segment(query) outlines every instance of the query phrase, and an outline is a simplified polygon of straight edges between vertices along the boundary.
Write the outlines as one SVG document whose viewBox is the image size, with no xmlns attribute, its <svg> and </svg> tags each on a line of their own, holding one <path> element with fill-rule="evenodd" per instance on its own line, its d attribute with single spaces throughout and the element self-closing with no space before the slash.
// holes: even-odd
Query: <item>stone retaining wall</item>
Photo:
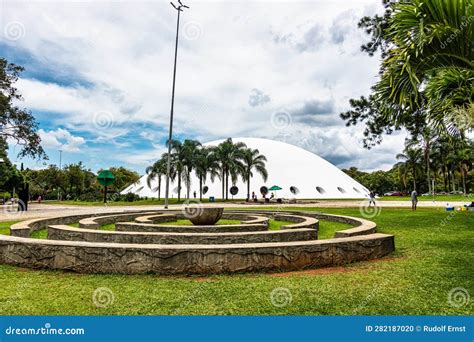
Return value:
<svg viewBox="0 0 474 342">
<path fill-rule="evenodd" d="M 133 220 L 136 218 L 145 214 L 151 214 L 151 212 L 134 212 L 136 213 L 114 214 L 109 214 L 101 216 L 91 217 L 90 216 L 86 218 L 79 220 L 79 228 L 96 229 L 103 225 L 115 223 L 119 221 L 129 220 Z"/>
<path fill-rule="evenodd" d="M 285 271 L 336 265 L 382 257 L 392 252 L 395 248 L 393 235 L 375 233 L 376 225 L 370 221 L 350 217 L 311 212 L 232 211 L 227 213 L 236 217 L 240 215 L 273 217 L 296 222 L 279 231 L 268 231 L 268 220 L 256 218 L 260 223 L 243 222 L 238 225 L 206 226 L 195 227 L 191 226 L 162 225 L 127 222 L 116 222 L 117 232 L 73 228 L 64 225 L 77 222 L 92 215 L 81 215 L 34 220 L 19 223 L 11 227 L 12 236 L 0 235 L 0 263 L 35 268 L 70 270 L 83 273 L 122 273 L 195 274 L 270 271 Z M 335 239 L 317 240 L 317 219 L 349 223 L 356 227 L 337 232 Z M 117 220 L 120 215 L 130 217 L 165 214 L 180 216 L 176 211 L 162 211 L 151 214 L 147 211 L 111 213 Z M 30 232 L 49 227 L 49 240 L 28 238 Z M 101 218 L 110 215 L 101 213 Z"/>
<path fill-rule="evenodd" d="M 45 218 L 29 220 L 20 222 L 15 224 L 10 227 L 10 236 L 29 237 L 32 232 L 35 231 L 47 228 L 50 225 L 66 225 L 76 223 L 82 219 L 86 218 L 103 216 L 105 213 L 97 214 L 92 214 L 88 214 L 74 215 L 63 216 L 59 216 L 51 218 Z M 122 211 L 120 212 L 111 212 L 110 215 L 114 214 L 119 215 L 125 213 L 141 213 L 143 214 L 149 211 L 132 211 L 126 212 Z"/>
<path fill-rule="evenodd" d="M 301 241 L 317 240 L 317 230 L 311 229 L 286 230 L 254 232 L 220 233 L 170 233 L 128 232 L 106 231 L 83 229 L 79 229 L 66 226 L 57 225 L 48 227 L 48 239 L 53 240 L 103 242 L 138 244 L 236 244 L 253 243 L 276 242 Z"/>
<path fill-rule="evenodd" d="M 264 224 L 246 224 L 224 225 L 202 226 L 191 226 L 169 225 L 164 225 L 144 224 L 128 222 L 116 222 L 116 231 L 152 232 L 164 232 L 187 233 L 209 233 L 242 232 L 263 231 L 267 231 L 268 227 Z"/>
<path fill-rule="evenodd" d="M 35 268 L 69 270 L 82 273 L 120 273 L 129 274 L 146 273 L 169 274 L 200 274 L 269 271 L 286 271 L 337 265 L 383 257 L 394 250 L 394 236 L 385 234 L 372 234 L 361 236 L 326 240 L 278 243 L 231 245 L 146 245 L 38 240 L 7 236 L 0 236 L 0 263 Z"/>
</svg>

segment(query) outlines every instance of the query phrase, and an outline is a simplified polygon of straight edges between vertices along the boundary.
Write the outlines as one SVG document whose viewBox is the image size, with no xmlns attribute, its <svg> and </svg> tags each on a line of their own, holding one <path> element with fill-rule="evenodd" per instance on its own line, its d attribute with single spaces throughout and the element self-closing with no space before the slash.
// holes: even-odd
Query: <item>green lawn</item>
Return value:
<svg viewBox="0 0 474 342">
<path fill-rule="evenodd" d="M 318 238 L 319 239 L 326 239 L 333 238 L 335 234 L 336 231 L 352 228 L 350 227 L 352 226 L 344 223 L 325 221 L 320 221 L 319 225 Z"/>
<path fill-rule="evenodd" d="M 0 222 L 0 234 L 5 235 L 10 235 L 10 226 L 13 224 L 17 223 L 19 221 L 6 221 L 4 222 Z"/>
<path fill-rule="evenodd" d="M 32 270 L 9 266 L 0 266 L 0 314 L 51 314 L 124 315 L 149 314 L 204 314 L 219 315 L 223 314 L 252 315 L 286 314 L 297 315 L 383 315 L 474 315 L 474 216 L 472 212 L 456 212 L 446 213 L 443 209 L 427 208 L 413 212 L 407 209 L 383 208 L 379 216 L 372 219 L 377 223 L 381 232 L 394 234 L 397 251 L 383 260 L 356 263 L 340 267 L 298 273 L 221 275 L 201 277 L 193 276 L 119 275 L 84 275 L 66 272 Z M 114 301 L 106 307 L 97 307 L 92 300 L 94 291 L 99 288 L 108 288 L 113 292 Z M 471 296 L 470 302 L 458 307 L 451 305 L 448 301 L 448 293 L 457 287 Z M 277 307 L 271 304 L 271 292 L 279 288 L 287 289 L 292 296 L 287 306 Z M 361 216 L 357 209 L 320 209 L 327 213 Z M 329 236 L 338 228 L 321 222 L 321 234 Z M 6 225 L 2 222 L 1 231 L 6 232 Z"/>
<path fill-rule="evenodd" d="M 99 230 L 114 231 L 115 231 L 115 224 L 113 223 L 111 224 L 106 224 L 99 227 Z"/>
<path fill-rule="evenodd" d="M 42 239 L 47 239 L 48 235 L 48 232 L 46 228 L 44 229 L 38 230 L 31 233 L 30 236 L 31 238 Z"/>
<path fill-rule="evenodd" d="M 271 230 L 280 230 L 281 228 L 281 226 L 286 225 L 294 224 L 293 222 L 287 221 L 283 221 L 271 219 L 269 221 L 269 225 L 268 229 Z"/>
<path fill-rule="evenodd" d="M 425 201 L 450 202 L 470 202 L 474 201 L 474 194 L 469 194 L 465 195 L 446 195 L 424 196 L 418 196 L 418 201 Z M 401 197 L 397 196 L 388 196 L 377 199 L 383 201 L 411 201 L 411 196 L 403 196 Z"/>
</svg>

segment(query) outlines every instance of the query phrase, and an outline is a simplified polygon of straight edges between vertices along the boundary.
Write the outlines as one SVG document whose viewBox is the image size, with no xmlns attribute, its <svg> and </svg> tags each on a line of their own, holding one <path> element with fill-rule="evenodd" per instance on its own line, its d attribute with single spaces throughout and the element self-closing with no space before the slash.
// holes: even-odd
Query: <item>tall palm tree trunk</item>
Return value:
<svg viewBox="0 0 474 342">
<path fill-rule="evenodd" d="M 447 168 L 447 190 L 446 190 L 448 193 L 449 189 L 451 189 L 451 174 L 449 168 Z"/>
<path fill-rule="evenodd" d="M 427 177 L 428 187 L 428 191 L 431 195 L 432 191 L 434 192 L 434 189 L 432 189 L 430 170 L 429 155 L 429 151 L 426 160 Z"/>
<path fill-rule="evenodd" d="M 445 193 L 447 190 L 447 183 L 446 170 L 444 165 L 443 164 L 442 171 L 443 177 L 444 189 Z"/>
<path fill-rule="evenodd" d="M 248 176 L 247 181 L 247 199 L 250 199 L 250 176 Z"/>
<path fill-rule="evenodd" d="M 463 186 L 463 191 L 464 195 L 466 194 L 466 190 L 465 171 L 463 167 L 461 169 L 462 184 Z"/>
<path fill-rule="evenodd" d="M 181 172 L 178 172 L 178 202 L 180 201 L 181 197 Z"/>
<path fill-rule="evenodd" d="M 191 183 L 190 174 L 188 171 L 187 176 L 186 182 L 187 190 L 187 198 L 189 201 L 190 197 L 190 189 Z"/>
<path fill-rule="evenodd" d="M 226 199 L 225 198 L 225 171 L 226 170 L 222 169 L 222 200 Z"/>
<path fill-rule="evenodd" d="M 200 201 L 202 201 L 202 176 L 200 176 L 199 179 L 199 187 L 200 197 Z"/>
<path fill-rule="evenodd" d="M 158 200 L 162 199 L 161 198 L 161 174 L 158 178 Z"/>
<path fill-rule="evenodd" d="M 225 193 L 225 199 L 228 200 L 228 188 L 229 174 L 230 173 L 226 172 L 226 178 Z"/>
<path fill-rule="evenodd" d="M 452 174 L 452 186 L 453 192 L 456 191 L 456 186 L 455 182 L 456 184 L 455 177 L 455 172 L 453 169 Z"/>
</svg>

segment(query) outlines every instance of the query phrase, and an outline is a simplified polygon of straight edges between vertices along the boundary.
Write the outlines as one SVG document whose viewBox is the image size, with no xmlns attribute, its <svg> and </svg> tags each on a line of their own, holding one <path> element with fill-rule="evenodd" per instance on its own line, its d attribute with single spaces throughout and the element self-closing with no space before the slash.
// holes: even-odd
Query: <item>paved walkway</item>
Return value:
<svg viewBox="0 0 474 342">
<path fill-rule="evenodd" d="M 8 207 L 0 207 L 0 221 L 15 221 L 46 217 L 82 214 L 120 211 L 143 210 L 154 210 L 163 209 L 163 205 L 120 206 L 108 206 L 102 205 L 92 206 L 70 205 L 58 205 L 31 203 L 28 212 L 19 213 Z M 356 208 L 367 204 L 366 200 L 321 200 L 310 203 L 294 204 L 256 204 L 221 203 L 207 204 L 205 206 L 217 206 L 237 208 L 253 208 L 272 207 L 276 208 L 297 207 L 337 208 Z M 381 207 L 388 207 L 411 208 L 411 201 L 380 201 L 376 204 Z M 417 207 L 444 207 L 447 203 L 434 201 L 419 201 Z M 451 205 L 457 206 L 461 206 L 465 204 L 464 202 L 450 202 Z M 183 205 L 170 205 L 170 209 L 179 209 Z"/>
</svg>

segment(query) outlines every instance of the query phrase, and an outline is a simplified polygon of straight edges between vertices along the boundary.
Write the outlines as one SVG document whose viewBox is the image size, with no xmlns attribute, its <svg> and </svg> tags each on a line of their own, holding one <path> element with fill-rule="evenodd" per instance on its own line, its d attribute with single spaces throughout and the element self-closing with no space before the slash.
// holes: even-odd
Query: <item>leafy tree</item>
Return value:
<svg viewBox="0 0 474 342">
<path fill-rule="evenodd" d="M 67 165 L 64 169 L 65 174 L 67 180 L 68 194 L 73 195 L 78 198 L 82 195 L 87 192 L 93 192 L 98 193 L 99 189 L 101 188 L 96 179 L 96 175 L 89 169 L 86 169 L 82 162 L 78 162 L 80 163 Z"/>
<path fill-rule="evenodd" d="M 473 45 L 474 35 L 474 27 L 471 19 L 474 13 L 471 0 L 415 0 L 408 2 L 402 1 L 393 5 L 393 14 L 388 21 L 388 33 L 391 37 L 392 46 L 382 64 L 382 73 L 380 81 L 375 88 L 376 97 L 386 99 L 392 103 L 417 109 L 423 105 L 423 95 L 425 87 L 429 107 L 428 116 L 431 121 L 438 124 L 443 124 L 445 115 L 455 108 L 467 106 L 474 101 L 473 83 L 474 75 L 473 65 L 474 53 Z M 397 112 L 388 112 L 389 118 L 395 121 L 399 120 Z"/>
<path fill-rule="evenodd" d="M 38 125 L 30 112 L 15 105 L 15 102 L 22 100 L 22 96 L 14 85 L 18 79 L 19 75 L 24 69 L 20 66 L 10 63 L 5 58 L 0 58 L 0 138 L 4 141 L 10 139 L 14 141 L 22 147 L 19 153 L 19 157 L 28 156 L 47 159 L 46 155 L 40 144 L 41 140 L 37 132 Z"/>
<path fill-rule="evenodd" d="M 378 194 L 383 194 L 389 191 L 400 189 L 397 182 L 396 170 L 385 171 L 363 172 L 354 167 L 352 167 L 348 169 L 343 169 L 344 172 L 359 182 L 372 191 Z"/>
<path fill-rule="evenodd" d="M 367 148 L 380 142 L 382 134 L 404 127 L 411 133 L 418 133 L 425 124 L 436 129 L 437 133 L 452 131 L 453 124 L 462 136 L 466 130 L 472 129 L 474 114 L 473 103 L 474 99 L 473 74 L 474 8 L 470 0 L 416 0 L 412 1 L 383 1 L 386 8 L 385 16 L 365 17 L 358 24 L 372 36 L 368 44 L 362 46 L 362 50 L 373 56 L 377 50 L 381 52 L 383 58 L 380 68 L 380 80 L 372 89 L 372 94 L 367 98 L 362 97 L 358 100 L 350 100 L 351 110 L 340 115 L 350 126 L 362 121 L 366 126 L 364 143 Z"/>
<path fill-rule="evenodd" d="M 23 182 L 23 178 L 19 171 L 11 162 L 8 157 L 8 146 L 3 138 L 0 137 L 0 158 L 4 161 L 0 163 L 0 189 L 7 191 L 13 191 L 13 188 L 18 188 Z"/>
<path fill-rule="evenodd" d="M 115 181 L 114 186 L 118 192 L 119 191 L 120 191 L 130 184 L 135 183 L 140 179 L 140 175 L 136 172 L 128 169 L 124 167 L 120 166 L 121 167 L 111 167 L 109 170 L 113 173 L 115 177 Z M 99 173 L 103 170 L 99 170 L 98 173 Z"/>
<path fill-rule="evenodd" d="M 68 184 L 66 173 L 55 165 L 49 165 L 48 168 L 40 170 L 26 170 L 24 171 L 26 181 L 30 184 L 30 193 L 32 198 L 36 197 L 40 195 L 44 198 L 53 198 L 53 196 L 58 196 L 58 190 L 60 189 L 63 194 L 67 192 Z"/>
</svg>

